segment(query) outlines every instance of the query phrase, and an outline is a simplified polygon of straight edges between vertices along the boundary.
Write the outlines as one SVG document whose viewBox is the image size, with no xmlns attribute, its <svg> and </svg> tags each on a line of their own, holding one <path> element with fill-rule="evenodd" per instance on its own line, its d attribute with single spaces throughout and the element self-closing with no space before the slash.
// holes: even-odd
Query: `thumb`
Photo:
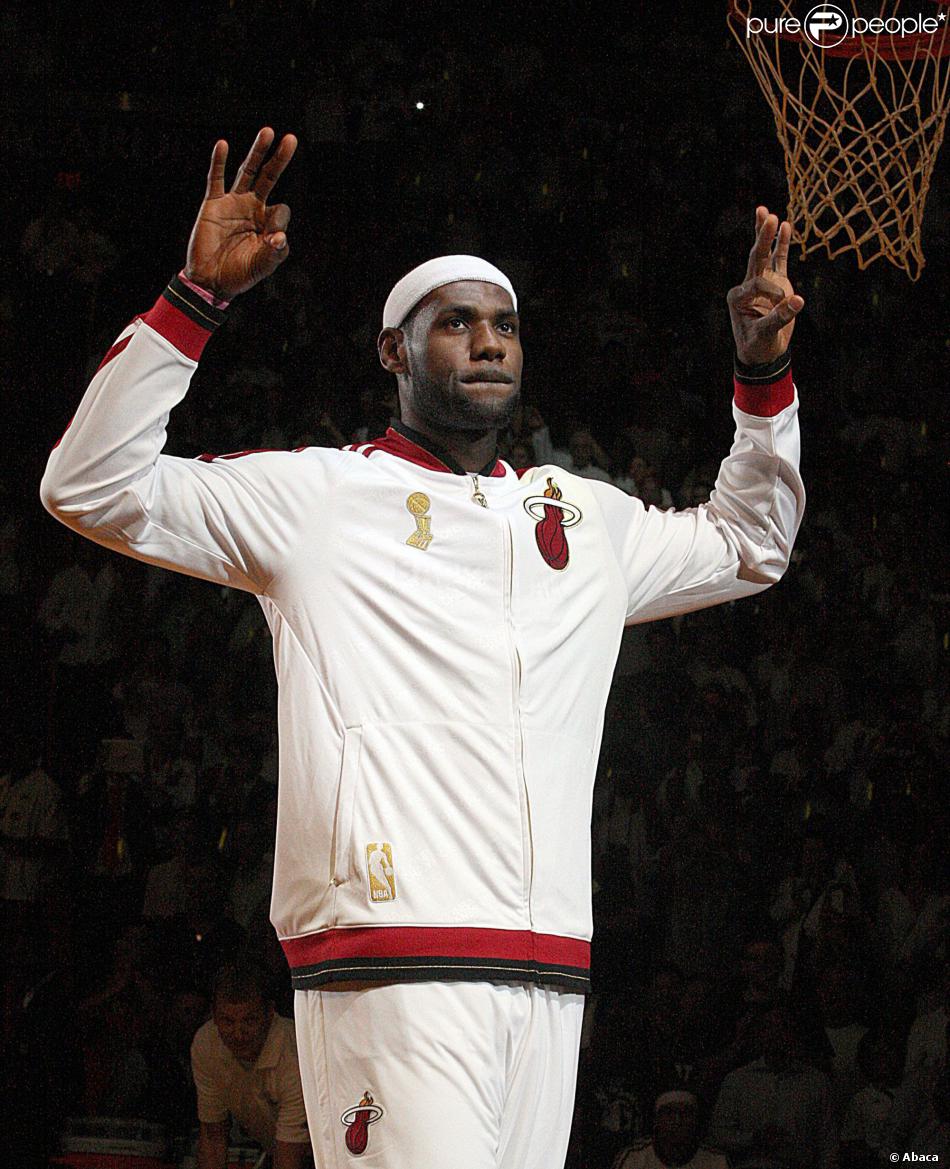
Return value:
<svg viewBox="0 0 950 1169">
<path fill-rule="evenodd" d="M 804 300 L 799 294 L 791 294 L 782 299 L 767 315 L 767 321 L 775 330 L 780 329 L 795 319 L 804 306 Z"/>
<path fill-rule="evenodd" d="M 290 250 L 286 234 L 282 232 L 276 232 L 261 238 L 255 258 L 255 282 L 265 278 L 273 273 L 281 263 L 287 259 Z"/>
</svg>

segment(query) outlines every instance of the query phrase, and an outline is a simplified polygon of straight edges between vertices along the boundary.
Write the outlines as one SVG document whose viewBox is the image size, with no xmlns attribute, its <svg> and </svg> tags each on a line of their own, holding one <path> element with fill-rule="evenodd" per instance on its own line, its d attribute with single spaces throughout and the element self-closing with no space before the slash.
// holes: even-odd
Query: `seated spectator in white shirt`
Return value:
<svg viewBox="0 0 950 1169">
<path fill-rule="evenodd" d="M 893 1106 L 894 1096 L 900 1084 L 903 1059 L 903 1030 L 892 1028 L 867 1030 L 857 1047 L 857 1065 L 866 1083 L 848 1102 L 839 1130 L 839 1161 L 843 1169 L 867 1169 L 878 1164 L 881 1151 L 887 1151 L 884 1145 L 884 1134 Z"/>
<path fill-rule="evenodd" d="M 309 1156 L 310 1146 L 300 1077 L 293 1021 L 276 1014 L 265 971 L 251 959 L 221 968 L 216 977 L 212 999 L 212 1019 L 199 1028 L 191 1047 L 191 1063 L 197 1093 L 199 1129 L 197 1169 L 226 1169 L 230 1116 L 265 1150 L 273 1151 L 273 1169 L 299 1169 Z"/>
<path fill-rule="evenodd" d="M 68 828 L 61 790 L 40 764 L 41 749 L 24 738 L 20 743 L 15 742 L 9 754 L 9 770 L 0 777 L 0 907 L 4 928 L 28 921 L 36 912 L 37 906 L 55 883 L 67 851 Z"/>
<path fill-rule="evenodd" d="M 675 1090 L 662 1093 L 656 1100 L 652 1139 L 643 1139 L 621 1152 L 615 1161 L 612 1169 L 728 1169 L 728 1161 L 722 1152 L 701 1144 L 701 1131 L 698 1099 L 692 1092 Z"/>
<path fill-rule="evenodd" d="M 858 1044 L 869 1029 L 857 1018 L 861 1009 L 859 979 L 852 968 L 837 964 L 826 967 L 819 972 L 816 987 L 824 1032 L 832 1051 L 831 1069 L 834 1113 L 839 1119 L 845 1107 L 860 1085 L 857 1057 Z"/>
<path fill-rule="evenodd" d="M 827 1076 L 801 1060 L 794 1025 L 786 1007 L 774 1007 L 759 1019 L 755 1044 L 760 1053 L 759 1058 L 727 1075 L 720 1089 L 707 1135 L 712 1144 L 725 1150 L 733 1166 L 767 1164 L 785 1169 L 827 1169 L 836 1165 L 836 1144 L 831 1105 L 831 1089 Z"/>
</svg>

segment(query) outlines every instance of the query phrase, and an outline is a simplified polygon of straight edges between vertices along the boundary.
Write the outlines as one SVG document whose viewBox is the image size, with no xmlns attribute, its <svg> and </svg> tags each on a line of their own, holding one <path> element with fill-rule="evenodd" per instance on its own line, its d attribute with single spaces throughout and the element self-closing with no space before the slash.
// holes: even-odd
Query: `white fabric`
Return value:
<svg viewBox="0 0 950 1169">
<path fill-rule="evenodd" d="M 364 945 L 357 958 L 392 959 L 376 932 L 421 926 L 453 936 L 425 956 L 467 956 L 468 931 L 479 931 L 480 955 L 489 942 L 539 936 L 584 943 L 591 935 L 589 828 L 592 791 L 607 698 L 623 625 L 667 617 L 760 592 L 786 568 L 805 498 L 798 472 L 797 400 L 770 419 L 734 410 L 736 438 L 709 503 L 682 513 L 650 509 L 611 486 L 550 467 L 478 477 L 488 507 L 474 503 L 471 478 L 431 466 L 384 449 L 276 451 L 205 461 L 162 455 L 168 413 L 184 396 L 197 365 L 141 320 L 124 332 L 129 344 L 97 373 L 47 468 L 42 499 L 58 519 L 93 540 L 130 556 L 257 594 L 272 632 L 279 685 L 280 776 L 272 920 L 286 947 L 308 952 L 296 966 L 311 967 L 329 955 L 324 936 Z M 549 478 L 560 488 L 569 561 L 560 571 L 545 562 L 537 539 Z M 392 845 L 395 896 L 372 899 L 365 850 L 375 841 Z M 417 527 L 406 500 L 425 493 L 432 543 L 426 550 L 407 544 Z M 433 962 L 433 977 L 451 977 Z"/>
<path fill-rule="evenodd" d="M 302 1079 L 316 1164 L 323 1169 L 341 1169 L 358 1162 L 346 1147 L 347 1118 L 368 1093 L 381 1116 L 368 1126 L 366 1150 L 357 1156 L 359 1164 L 387 1169 L 555 1169 L 563 1166 L 570 1134 L 584 997 L 525 985 L 458 982 L 450 983 L 398 983 L 351 991 L 297 991 L 295 1013 Z"/>
<path fill-rule="evenodd" d="M 512 285 L 508 277 L 492 264 L 478 257 L 463 255 L 451 255 L 434 258 L 416 267 L 398 281 L 388 296 L 383 313 L 383 328 L 398 328 L 409 313 L 420 300 L 438 287 L 461 281 L 480 281 L 498 285 L 509 293 L 514 309 L 517 310 L 517 299 Z"/>
</svg>

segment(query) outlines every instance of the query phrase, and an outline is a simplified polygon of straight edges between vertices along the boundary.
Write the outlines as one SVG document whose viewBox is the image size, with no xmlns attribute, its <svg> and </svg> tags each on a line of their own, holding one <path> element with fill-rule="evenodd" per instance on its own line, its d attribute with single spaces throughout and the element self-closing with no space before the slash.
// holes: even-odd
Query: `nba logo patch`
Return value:
<svg viewBox="0 0 950 1169">
<path fill-rule="evenodd" d="M 391 843 L 369 843 L 365 848 L 369 895 L 371 902 L 375 903 L 391 901 L 396 898 L 396 888 Z"/>
</svg>

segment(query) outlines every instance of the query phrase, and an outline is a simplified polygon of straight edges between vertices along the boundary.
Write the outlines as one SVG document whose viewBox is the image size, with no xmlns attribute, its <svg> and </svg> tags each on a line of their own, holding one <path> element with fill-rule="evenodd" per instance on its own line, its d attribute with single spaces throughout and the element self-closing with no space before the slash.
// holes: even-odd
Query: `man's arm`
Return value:
<svg viewBox="0 0 950 1169">
<path fill-rule="evenodd" d="M 805 494 L 799 472 L 798 402 L 786 351 L 796 316 L 805 302 L 793 293 L 786 272 L 791 228 L 761 207 L 756 212 L 756 234 L 743 283 L 730 291 L 727 298 L 736 346 L 733 413 L 737 429 L 732 449 L 722 464 L 709 503 L 684 511 L 658 511 L 608 485 L 591 484 L 604 515 L 619 565 L 629 589 L 627 624 L 670 616 L 754 594 L 779 580 L 789 563 L 793 543 L 804 510 Z"/>
<path fill-rule="evenodd" d="M 209 1022 L 200 1027 L 192 1042 L 190 1053 L 192 1075 L 195 1086 L 199 1129 L 196 1169 L 226 1169 L 230 1119 L 224 1090 L 216 1071 L 214 1055 L 214 1024 Z"/>
<path fill-rule="evenodd" d="M 229 1138 L 229 1126 L 228 1121 L 217 1123 L 200 1123 L 197 1147 L 196 1169 L 225 1169 L 227 1162 L 227 1158 Z"/>
<path fill-rule="evenodd" d="M 191 236 L 183 279 L 175 278 L 149 312 L 126 327 L 106 355 L 65 434 L 51 453 L 41 490 L 42 502 L 56 518 L 90 539 L 140 559 L 255 592 L 262 590 L 282 550 L 279 530 L 287 538 L 286 525 L 275 524 L 261 489 L 261 455 L 239 467 L 223 461 L 206 462 L 162 456 L 169 411 L 183 398 L 206 341 L 225 318 L 221 304 L 270 274 L 287 257 L 288 208 L 266 205 L 267 196 L 293 154 L 297 140 L 287 135 L 267 162 L 274 131 L 261 130 L 229 193 L 223 189 L 227 143 L 215 144 L 204 200 Z M 207 300 L 193 285 L 211 294 Z"/>
<path fill-rule="evenodd" d="M 290 1038 L 284 1054 L 278 1066 L 278 1113 L 276 1123 L 275 1139 L 274 1169 L 299 1169 L 310 1146 L 307 1120 L 295 1040 Z"/>
</svg>

